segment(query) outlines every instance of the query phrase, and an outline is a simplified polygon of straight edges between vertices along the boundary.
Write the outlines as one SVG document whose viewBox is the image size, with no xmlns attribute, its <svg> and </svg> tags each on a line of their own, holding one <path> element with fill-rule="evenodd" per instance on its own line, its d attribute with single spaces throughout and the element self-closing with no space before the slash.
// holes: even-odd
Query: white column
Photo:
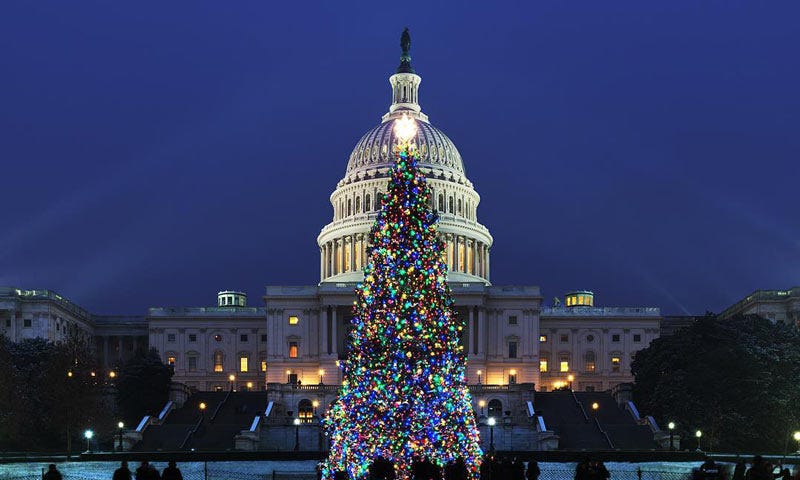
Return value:
<svg viewBox="0 0 800 480">
<path fill-rule="evenodd" d="M 328 323 L 327 306 L 323 305 L 320 309 L 318 317 L 319 324 L 319 329 L 321 333 L 320 340 L 320 355 L 326 355 L 330 353 L 328 349 L 328 344 L 330 332 L 328 330 Z"/>
<path fill-rule="evenodd" d="M 490 281 L 490 254 L 488 244 L 486 247 L 485 266 L 486 272 L 485 277 L 487 281 Z"/>
<path fill-rule="evenodd" d="M 478 351 L 477 353 L 485 359 L 486 357 L 487 331 L 486 318 L 485 308 L 479 307 L 478 312 Z"/>
<path fill-rule="evenodd" d="M 468 309 L 468 322 L 469 342 L 470 344 L 465 346 L 468 353 L 471 351 L 473 354 L 477 353 L 475 350 L 476 341 L 475 334 L 476 336 L 474 313 L 474 307 L 470 306 Z"/>
<path fill-rule="evenodd" d="M 350 235 L 349 240 L 350 238 L 350 246 L 349 244 L 350 254 L 349 271 L 354 271 L 356 270 L 355 265 L 355 235 Z"/>
<path fill-rule="evenodd" d="M 337 307 L 334 305 L 332 308 L 331 322 L 332 330 L 331 329 L 332 343 L 331 354 L 338 357 L 338 334 L 337 332 L 338 328 L 338 324 Z"/>
<path fill-rule="evenodd" d="M 321 280 L 325 278 L 324 266 L 325 260 L 325 248 L 324 243 L 320 248 L 320 278 Z"/>
</svg>

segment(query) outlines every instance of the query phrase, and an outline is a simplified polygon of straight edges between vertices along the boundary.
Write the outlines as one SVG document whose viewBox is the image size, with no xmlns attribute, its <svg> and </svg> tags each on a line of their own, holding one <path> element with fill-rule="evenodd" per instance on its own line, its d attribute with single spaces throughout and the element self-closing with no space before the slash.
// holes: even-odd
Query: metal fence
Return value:
<svg viewBox="0 0 800 480">
<path fill-rule="evenodd" d="M 184 472 L 183 476 L 184 480 L 316 480 L 316 472 L 284 472 L 276 471 L 268 473 L 257 473 L 209 468 L 204 471 L 198 471 Z M 626 469 L 610 469 L 610 480 L 692 480 L 692 473 L 684 471 L 665 471 Z M 575 472 L 574 468 L 551 468 L 543 467 L 538 480 L 570 480 L 574 478 Z M 63 480 L 103 480 L 111 478 L 111 471 L 107 475 L 95 473 L 89 475 L 72 473 L 63 475 Z M 42 480 L 42 475 L 0 475 L 0 480 Z M 730 479 L 730 475 L 723 472 L 719 479 L 724 480 Z"/>
</svg>

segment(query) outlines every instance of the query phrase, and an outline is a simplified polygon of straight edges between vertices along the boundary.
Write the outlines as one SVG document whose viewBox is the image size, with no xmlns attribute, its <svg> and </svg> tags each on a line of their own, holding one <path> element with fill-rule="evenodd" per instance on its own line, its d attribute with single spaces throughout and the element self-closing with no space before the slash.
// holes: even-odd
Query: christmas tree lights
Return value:
<svg viewBox="0 0 800 480">
<path fill-rule="evenodd" d="M 323 470 L 324 478 L 332 479 L 335 471 L 346 470 L 353 479 L 366 475 L 370 464 L 379 456 L 394 462 L 398 479 L 409 479 L 413 459 L 426 457 L 436 464 L 444 465 L 459 458 L 464 459 L 470 479 L 477 479 L 481 453 L 470 396 L 465 379 L 465 356 L 458 337 L 464 325 L 453 314 L 444 255 L 444 244 L 437 235 L 437 214 L 430 209 L 430 190 L 417 165 L 419 154 L 413 140 L 416 134 L 416 121 L 405 116 L 395 122 L 396 158 L 382 206 L 370 234 L 369 261 L 364 270 L 365 280 L 357 287 L 348 358 L 341 363 L 343 381 L 339 397 L 323 421 L 331 441 L 330 454 Z"/>
</svg>

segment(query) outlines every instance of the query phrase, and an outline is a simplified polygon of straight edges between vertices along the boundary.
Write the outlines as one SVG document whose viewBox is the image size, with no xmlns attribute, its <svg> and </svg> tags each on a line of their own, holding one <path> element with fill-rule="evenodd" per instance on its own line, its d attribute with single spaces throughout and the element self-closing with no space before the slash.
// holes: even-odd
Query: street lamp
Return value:
<svg viewBox="0 0 800 480">
<path fill-rule="evenodd" d="M 573 374 L 569 374 L 567 378 L 569 383 L 569 388 L 571 392 L 573 388 L 574 375 Z"/>
<path fill-rule="evenodd" d="M 295 426 L 295 440 L 294 451 L 299 451 L 299 426 L 301 422 L 300 418 L 295 418 L 293 422 Z"/>
<path fill-rule="evenodd" d="M 485 400 L 479 400 L 478 404 L 480 408 L 480 415 L 483 415 L 484 413 L 484 408 L 486 405 L 486 404 Z"/>
<path fill-rule="evenodd" d="M 200 402 L 202 403 L 199 403 L 198 407 L 200 411 L 201 421 L 201 423 L 204 417 L 204 412 L 207 407 L 206 403 L 204 402 Z"/>
<path fill-rule="evenodd" d="M 490 452 L 494 452 L 494 427 L 496 423 L 496 421 L 494 417 L 489 417 L 488 421 L 487 422 L 490 427 Z"/>
<path fill-rule="evenodd" d="M 90 442 L 93 437 L 94 433 L 92 430 L 88 429 L 84 432 L 84 436 L 87 442 L 87 450 L 86 448 L 87 453 L 91 452 L 90 447 Z"/>
<path fill-rule="evenodd" d="M 477 373 L 478 380 L 477 382 L 479 386 L 481 384 L 482 370 L 477 370 L 476 374 Z"/>
<path fill-rule="evenodd" d="M 598 402 L 593 402 L 591 406 L 592 410 L 596 411 L 595 412 L 599 409 L 599 405 Z"/>
<path fill-rule="evenodd" d="M 670 422 L 669 421 L 668 426 L 670 437 L 670 451 L 674 451 L 675 450 L 673 440 L 674 431 L 675 427 L 676 426 L 674 422 Z"/>
<path fill-rule="evenodd" d="M 326 372 L 322 369 L 320 369 L 318 370 L 319 378 L 319 384 L 322 385 L 323 385 L 323 377 L 325 373 Z"/>
<path fill-rule="evenodd" d="M 695 435 L 697 439 L 697 451 L 702 451 L 700 447 L 701 447 L 701 443 L 702 432 L 701 430 L 697 430 L 695 433 Z"/>
<path fill-rule="evenodd" d="M 316 417 L 317 413 L 317 409 L 319 406 L 319 402 L 318 400 L 314 400 L 312 403 L 314 410 L 314 414 Z"/>
<path fill-rule="evenodd" d="M 233 391 L 234 391 L 234 383 L 236 378 L 234 374 L 230 374 L 228 378 L 230 382 L 230 390 Z"/>
<path fill-rule="evenodd" d="M 118 426 L 119 442 L 119 451 L 122 452 L 123 450 L 123 440 L 124 424 L 121 420 L 117 425 Z"/>
<path fill-rule="evenodd" d="M 795 431 L 793 434 L 793 438 L 797 443 L 798 441 L 798 454 L 800 454 L 800 431 Z"/>
</svg>

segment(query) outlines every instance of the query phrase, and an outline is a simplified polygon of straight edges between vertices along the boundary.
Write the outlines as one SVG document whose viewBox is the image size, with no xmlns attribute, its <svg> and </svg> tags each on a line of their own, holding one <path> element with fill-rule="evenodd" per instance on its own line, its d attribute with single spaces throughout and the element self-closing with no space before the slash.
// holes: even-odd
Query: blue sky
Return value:
<svg viewBox="0 0 800 480">
<path fill-rule="evenodd" d="M 668 314 L 716 312 L 755 289 L 800 286 L 800 92 L 798 2 L 677 1 L 471 2 L 78 2 L 10 0 L 0 5 L 0 203 L 0 284 L 56 290 L 96 313 L 144 313 L 147 306 L 212 304 L 219 289 L 245 289 L 255 305 L 267 284 L 312 284 L 318 281 L 317 233 L 333 216 L 328 197 L 344 173 L 349 153 L 362 134 L 377 123 L 391 101 L 387 78 L 398 65 L 399 35 L 405 25 L 411 28 L 413 64 L 423 79 L 419 98 L 426 114 L 459 146 L 468 175 L 483 198 L 477 215 L 495 236 L 491 262 L 493 283 L 540 285 L 547 302 L 571 289 L 593 289 L 599 305 L 660 306 Z"/>
</svg>

